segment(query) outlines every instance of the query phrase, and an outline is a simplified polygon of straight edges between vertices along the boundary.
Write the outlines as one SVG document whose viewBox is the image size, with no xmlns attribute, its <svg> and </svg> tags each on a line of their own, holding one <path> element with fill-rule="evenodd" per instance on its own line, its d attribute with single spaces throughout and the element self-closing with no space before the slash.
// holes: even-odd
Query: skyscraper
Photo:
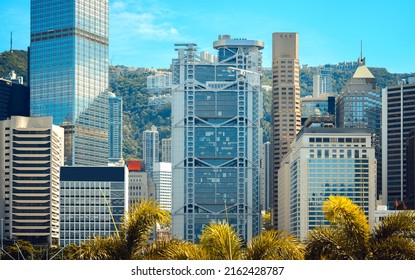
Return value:
<svg viewBox="0 0 415 280">
<path fill-rule="evenodd" d="M 148 172 L 151 178 L 152 178 L 153 174 L 153 164 L 159 162 L 159 132 L 157 131 L 157 127 L 153 125 L 150 130 L 145 130 L 143 134 L 143 157 L 146 171 Z"/>
<path fill-rule="evenodd" d="M 291 143 L 295 138 L 301 127 L 300 94 L 300 84 L 299 80 L 300 72 L 298 46 L 299 37 L 298 33 L 273 33 L 273 43 L 272 50 L 273 56 L 272 61 L 273 83 L 271 113 L 271 131 L 273 187 L 272 216 L 272 222 L 273 226 L 277 226 L 278 222 L 277 206 L 278 200 L 278 172 L 281 161 L 288 151 Z"/>
<path fill-rule="evenodd" d="M 79 1 L 73 0 L 62 1 L 58 0 L 31 0 L 31 26 L 30 71 L 31 116 L 53 116 L 53 123 L 65 127 L 65 165 L 106 165 L 108 161 L 108 94 L 107 90 L 108 84 L 108 0 Z"/>
<path fill-rule="evenodd" d="M 342 89 L 336 101 L 336 127 L 355 128 L 366 128 L 370 129 L 374 137 L 373 138 L 377 163 L 377 195 L 382 194 L 382 183 L 381 179 L 382 173 L 381 134 L 381 124 L 382 102 L 380 93 L 377 89 L 376 84 L 376 79 L 364 63 L 364 58 L 359 58 L 359 65 L 354 74 Z"/>
<path fill-rule="evenodd" d="M 408 158 L 407 141 L 413 129 L 415 129 L 415 78 L 402 81 L 400 85 L 387 87 L 382 90 L 382 158 L 383 162 L 382 169 L 382 195 L 383 203 L 391 209 L 395 209 L 395 202 L 414 201 L 413 190 L 409 190 L 411 197 L 407 197 L 408 193 L 407 184 L 408 177 L 407 170 Z M 408 204 L 412 207 L 413 203 Z"/>
<path fill-rule="evenodd" d="M 117 162 L 123 159 L 122 151 L 123 147 L 123 106 L 122 98 L 115 96 L 112 92 L 109 101 L 109 162 Z"/>
<path fill-rule="evenodd" d="M 260 84 L 260 73 L 262 69 L 262 50 L 264 46 L 263 41 L 242 39 L 233 39 L 228 35 L 222 35 L 212 44 L 218 52 L 218 61 L 214 63 L 196 54 L 196 44 L 177 44 L 178 59 L 173 60 L 172 153 L 173 202 L 172 209 L 172 235 L 194 242 L 198 242 L 204 227 L 212 222 L 228 222 L 233 226 L 243 239 L 247 241 L 259 233 L 261 226 L 260 204 L 261 180 L 260 160 L 261 156 L 262 130 L 260 126 L 262 115 L 262 100 Z"/>
<path fill-rule="evenodd" d="M 171 144 L 172 146 L 171 138 L 164 138 L 166 139 L 162 139 L 161 154 L 161 161 L 164 162 L 171 162 Z"/>
</svg>

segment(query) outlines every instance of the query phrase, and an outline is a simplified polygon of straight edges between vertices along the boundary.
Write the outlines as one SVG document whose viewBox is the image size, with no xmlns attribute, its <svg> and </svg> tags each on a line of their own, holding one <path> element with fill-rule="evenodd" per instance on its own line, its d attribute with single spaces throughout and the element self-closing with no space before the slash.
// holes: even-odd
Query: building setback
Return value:
<svg viewBox="0 0 415 280">
<path fill-rule="evenodd" d="M 177 44 L 178 58 L 173 61 L 172 152 L 173 203 L 172 208 L 172 236 L 180 237 L 188 241 L 198 242 L 204 227 L 212 222 L 229 222 L 246 242 L 259 233 L 261 226 L 260 202 L 261 180 L 260 160 L 261 156 L 262 132 L 260 121 L 262 117 L 262 100 L 260 82 L 260 73 L 262 69 L 262 57 L 261 50 L 264 46 L 262 41 L 242 39 L 233 39 L 228 35 L 222 35 L 212 44 L 218 52 L 218 62 L 212 62 L 198 55 L 195 44 Z"/>
<path fill-rule="evenodd" d="M 63 163 L 63 146 L 64 134 L 63 129 L 52 124 L 52 117 L 28 117 L 12 116 L 11 118 L 0 122 L 0 171 L 0 210 L 1 219 L 4 219 L 4 237 L 11 239 L 27 240 L 36 244 L 58 244 L 59 234 L 59 168 Z"/>
<path fill-rule="evenodd" d="M 272 225 L 276 227 L 278 223 L 278 172 L 282 160 L 289 150 L 291 142 L 293 142 L 297 134 L 301 129 L 300 90 L 299 39 L 298 33 L 281 33 L 277 32 L 272 35 L 273 44 L 272 47 L 272 67 L 273 79 L 271 113 L 271 130 L 272 170 L 273 198 L 271 208 Z"/>
<path fill-rule="evenodd" d="M 108 55 L 109 33 L 108 0 L 81 1 L 73 0 L 31 0 L 31 7 L 30 80 L 30 108 L 32 116 L 53 116 L 53 123 L 65 128 L 65 165 L 108 165 L 108 91 Z"/>
<path fill-rule="evenodd" d="M 125 211 L 128 211 L 128 169 L 125 167 L 81 167 L 61 166 L 60 191 L 60 227 L 61 231 L 59 245 L 64 246 L 70 244 L 74 244 L 78 245 L 86 240 L 95 236 L 108 236 L 115 233 L 120 229 L 121 221 Z"/>
<path fill-rule="evenodd" d="M 291 146 L 291 150 L 284 158 L 279 173 L 278 228 L 287 230 L 302 240 L 306 239 L 308 231 L 318 226 L 329 225 L 322 210 L 323 202 L 331 195 L 348 196 L 353 202 L 362 208 L 368 219 L 370 225 L 374 226 L 374 218 L 376 195 L 376 165 L 375 150 L 372 144 L 372 136 L 369 129 L 341 128 L 303 128 L 296 140 Z"/>
</svg>

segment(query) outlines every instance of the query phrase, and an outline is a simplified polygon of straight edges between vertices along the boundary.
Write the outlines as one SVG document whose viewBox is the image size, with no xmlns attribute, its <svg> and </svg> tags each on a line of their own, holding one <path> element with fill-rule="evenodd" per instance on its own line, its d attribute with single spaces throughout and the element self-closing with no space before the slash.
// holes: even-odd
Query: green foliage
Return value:
<svg viewBox="0 0 415 280">
<path fill-rule="evenodd" d="M 276 231 L 276 230 L 263 231 L 260 235 L 253 238 L 248 244 L 245 250 L 244 255 L 244 259 L 251 260 L 300 260 L 304 259 L 304 247 L 296 237 L 283 230 Z"/>
<path fill-rule="evenodd" d="M 170 223 L 170 213 L 161 209 L 157 201 L 151 200 L 143 200 L 138 203 L 133 204 L 123 218 L 121 229 L 116 233 L 107 237 L 103 237 L 97 236 L 81 244 L 78 256 L 80 259 L 99 260 L 124 260 L 141 259 L 143 251 L 147 244 L 150 233 L 157 224 L 165 225 Z"/>
<path fill-rule="evenodd" d="M 200 240 L 200 244 L 207 253 L 209 259 L 216 260 L 237 260 L 241 258 L 241 253 L 242 241 L 233 227 L 227 223 L 212 223 L 205 227 Z"/>
<path fill-rule="evenodd" d="M 411 211 L 406 211 L 396 214 L 388 216 L 375 227 L 371 234 L 369 226 L 363 211 L 348 198 L 331 196 L 323 205 L 323 210 L 327 220 L 332 224 L 329 226 L 316 228 L 310 231 L 307 238 L 305 259 L 314 259 L 347 260 L 376 259 L 415 259 L 415 212 Z"/>
<path fill-rule="evenodd" d="M 23 76 L 24 82 L 27 83 L 28 78 L 27 69 L 28 65 L 27 60 L 28 60 L 27 55 L 28 57 L 27 51 L 19 50 L 14 50 L 13 52 L 7 51 L 0 53 L 0 77 L 4 77 L 8 75 L 12 70 L 16 70 L 15 71 L 18 76 Z"/>
</svg>

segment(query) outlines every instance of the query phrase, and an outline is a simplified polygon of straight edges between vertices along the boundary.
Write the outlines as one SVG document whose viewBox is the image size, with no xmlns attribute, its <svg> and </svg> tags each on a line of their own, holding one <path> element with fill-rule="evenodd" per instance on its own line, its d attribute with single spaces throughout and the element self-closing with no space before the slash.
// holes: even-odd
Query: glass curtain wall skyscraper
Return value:
<svg viewBox="0 0 415 280">
<path fill-rule="evenodd" d="M 68 0 L 64 1 L 54 0 L 31 0 L 31 31 L 30 66 L 31 116 L 53 116 L 53 123 L 65 127 L 65 165 L 106 165 L 108 161 L 108 92 L 106 92 L 108 85 L 108 0 L 96 0 L 82 1 Z"/>
<path fill-rule="evenodd" d="M 260 160 L 261 156 L 262 131 L 260 125 L 262 114 L 262 100 L 260 88 L 260 73 L 262 69 L 262 54 L 260 50 L 264 47 L 263 41 L 240 39 L 233 39 L 228 35 L 223 35 L 213 44 L 218 53 L 218 61 L 214 62 L 197 55 L 195 44 L 177 44 L 178 58 L 173 61 L 172 152 L 172 200 L 172 236 L 180 237 L 193 242 L 198 242 L 204 227 L 213 222 L 229 222 L 237 231 L 246 242 L 259 233 L 261 226 L 260 202 L 261 180 Z"/>
</svg>

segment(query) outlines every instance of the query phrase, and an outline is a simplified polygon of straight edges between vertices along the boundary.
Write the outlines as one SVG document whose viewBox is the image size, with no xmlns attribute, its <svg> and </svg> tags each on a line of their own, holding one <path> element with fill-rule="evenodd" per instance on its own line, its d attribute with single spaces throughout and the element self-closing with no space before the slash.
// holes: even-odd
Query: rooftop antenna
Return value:
<svg viewBox="0 0 415 280">
<path fill-rule="evenodd" d="M 360 52 L 360 56 L 359 61 L 358 59 L 360 65 L 365 65 L 365 58 L 363 58 L 363 46 L 362 41 L 361 39 L 361 44 L 360 48 L 361 48 Z"/>
</svg>

